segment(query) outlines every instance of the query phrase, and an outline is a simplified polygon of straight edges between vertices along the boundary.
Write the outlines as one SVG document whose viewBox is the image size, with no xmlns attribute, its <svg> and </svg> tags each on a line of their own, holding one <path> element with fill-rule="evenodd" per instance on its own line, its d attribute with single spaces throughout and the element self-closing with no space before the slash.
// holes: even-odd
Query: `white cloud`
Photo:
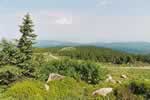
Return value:
<svg viewBox="0 0 150 100">
<path fill-rule="evenodd" d="M 108 41 L 150 41 L 149 36 L 150 38 L 150 28 L 149 30 L 150 22 L 150 16 L 145 16 L 147 17 L 141 16 L 101 16 L 78 14 L 72 14 L 64 12 L 58 12 L 44 11 L 38 12 L 34 11 L 36 12 L 31 12 L 35 26 L 35 32 L 38 36 L 38 39 L 44 39 L 68 41 L 87 42 L 92 41 L 96 42 L 97 41 L 103 41 L 101 42 Z M 22 34 L 19 33 L 19 29 L 18 25 L 22 22 L 22 17 L 26 14 L 22 12 L 20 13 L 2 14 L 0 17 L 0 38 L 4 37 L 12 39 L 16 38 Z"/>
<path fill-rule="evenodd" d="M 107 7 L 113 3 L 109 0 L 97 0 L 97 5 L 95 6 L 100 7 Z"/>
<path fill-rule="evenodd" d="M 63 18 L 59 18 L 56 20 L 56 24 L 72 24 L 72 17 L 69 18 L 65 17 L 61 17 Z"/>
</svg>

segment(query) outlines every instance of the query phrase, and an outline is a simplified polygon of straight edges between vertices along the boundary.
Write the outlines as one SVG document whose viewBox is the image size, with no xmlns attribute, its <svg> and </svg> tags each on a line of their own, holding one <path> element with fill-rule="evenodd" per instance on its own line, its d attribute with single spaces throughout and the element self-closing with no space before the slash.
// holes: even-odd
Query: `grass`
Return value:
<svg viewBox="0 0 150 100">
<path fill-rule="evenodd" d="M 48 84 L 50 88 L 47 92 L 44 86 L 45 83 L 35 80 L 26 80 L 18 82 L 17 82 L 6 90 L 2 95 L 0 99 L 5 99 L 12 98 L 9 100 L 84 100 L 81 98 L 86 98 L 85 94 L 88 94 L 88 97 L 91 93 L 88 91 L 93 87 L 92 86 L 87 84 L 87 83 L 81 81 L 77 81 L 72 78 L 66 77 L 62 80 L 58 80 L 50 82 Z M 85 87 L 88 90 L 87 92 L 86 90 L 85 92 Z"/>
<path fill-rule="evenodd" d="M 123 74 L 127 75 L 128 79 L 126 80 L 140 80 L 138 79 L 150 80 L 150 69 L 139 68 L 135 67 L 130 68 L 126 67 L 128 68 L 124 67 L 107 67 L 107 69 L 109 73 L 110 74 L 111 74 L 113 78 L 117 80 L 121 80 L 121 77 L 119 77 Z"/>
<path fill-rule="evenodd" d="M 46 98 L 48 94 L 45 89 L 44 86 L 44 84 L 38 81 L 32 80 L 23 80 L 25 81 L 18 82 L 13 85 L 9 88 L 7 89 L 8 90 L 1 95 L 3 96 L 2 99 L 4 98 L 9 99 L 7 98 L 12 98 L 9 100 L 45 100 L 45 98 Z"/>
</svg>

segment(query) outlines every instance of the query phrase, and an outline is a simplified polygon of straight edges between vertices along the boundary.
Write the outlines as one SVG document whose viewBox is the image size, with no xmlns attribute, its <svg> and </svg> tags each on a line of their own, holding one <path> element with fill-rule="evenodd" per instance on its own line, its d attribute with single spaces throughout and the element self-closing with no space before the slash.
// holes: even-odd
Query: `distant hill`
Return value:
<svg viewBox="0 0 150 100">
<path fill-rule="evenodd" d="M 60 41 L 44 40 L 39 40 L 38 40 L 36 45 L 35 43 L 35 47 L 42 47 L 44 48 L 49 47 L 64 46 L 76 46 L 87 45 L 99 47 L 110 48 L 112 49 L 121 51 L 129 53 L 140 54 L 150 54 L 150 43 L 146 42 L 126 42 L 110 43 L 80 43 L 68 42 Z"/>
<path fill-rule="evenodd" d="M 41 47 L 45 48 L 50 47 L 63 46 L 77 46 L 81 44 L 77 43 L 69 42 L 62 41 L 48 40 L 39 40 L 35 42 L 37 43 L 33 46 L 37 47 Z"/>
<path fill-rule="evenodd" d="M 116 50 L 122 51 L 130 53 L 139 54 L 150 54 L 150 43 L 146 42 L 122 42 L 118 43 L 93 43 L 90 45 L 96 45 L 94 46 L 101 47 L 110 48 Z"/>
</svg>

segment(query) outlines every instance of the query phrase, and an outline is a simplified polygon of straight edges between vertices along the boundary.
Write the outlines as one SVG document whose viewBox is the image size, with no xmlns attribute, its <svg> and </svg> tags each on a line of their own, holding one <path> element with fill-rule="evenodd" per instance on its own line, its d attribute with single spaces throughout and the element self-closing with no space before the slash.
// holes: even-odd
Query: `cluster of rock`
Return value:
<svg viewBox="0 0 150 100">
<path fill-rule="evenodd" d="M 107 75 L 106 83 L 107 82 L 116 83 L 116 80 L 113 79 L 111 75 Z"/>
<path fill-rule="evenodd" d="M 101 96 L 106 96 L 112 92 L 113 92 L 113 88 L 107 87 L 109 88 L 102 88 L 97 90 L 92 93 L 93 96 L 98 96 L 96 95 Z M 117 80 L 117 81 L 113 79 L 111 75 L 107 75 L 107 77 L 106 82 L 117 83 L 121 84 L 122 82 L 119 80 Z M 127 79 L 127 76 L 123 74 L 124 75 L 119 76 L 123 79 Z"/>
<path fill-rule="evenodd" d="M 107 75 L 107 79 L 105 80 L 106 82 L 117 83 L 121 84 L 122 82 L 119 80 L 114 80 L 111 75 Z M 119 76 L 123 79 L 127 79 L 127 76 L 123 74 L 124 75 Z"/>
<path fill-rule="evenodd" d="M 101 88 L 97 90 L 96 90 L 91 94 L 94 96 L 106 96 L 112 92 L 113 92 L 113 88 L 107 87 L 109 88 Z M 65 76 L 60 75 L 55 73 L 53 73 L 49 74 L 49 76 L 47 82 L 48 83 L 54 80 L 60 80 L 64 79 Z M 119 81 L 114 80 L 111 75 L 108 75 L 106 81 L 106 82 L 117 83 L 121 84 L 121 81 L 117 80 Z M 124 79 L 127 79 L 127 77 L 128 76 L 124 75 L 119 76 Z M 45 88 L 48 92 L 49 88 L 49 87 L 46 83 L 45 85 Z"/>
</svg>

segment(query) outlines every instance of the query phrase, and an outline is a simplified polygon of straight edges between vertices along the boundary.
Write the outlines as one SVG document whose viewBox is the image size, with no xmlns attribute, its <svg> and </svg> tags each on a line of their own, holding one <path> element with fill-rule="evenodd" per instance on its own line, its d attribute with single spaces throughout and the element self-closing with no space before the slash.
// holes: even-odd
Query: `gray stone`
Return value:
<svg viewBox="0 0 150 100">
<path fill-rule="evenodd" d="M 123 83 L 119 80 L 115 81 L 120 84 Z"/>
<path fill-rule="evenodd" d="M 49 74 L 49 76 L 47 82 L 47 83 L 54 80 L 59 80 L 64 79 L 64 76 L 54 73 L 53 73 Z"/>
<path fill-rule="evenodd" d="M 97 90 L 92 93 L 93 96 L 97 95 L 98 96 L 107 96 L 107 94 L 111 93 L 113 90 L 113 88 L 102 88 L 98 90 Z"/>
<path fill-rule="evenodd" d="M 121 74 L 121 78 L 127 79 L 127 76 L 123 74 L 122 76 Z"/>
<path fill-rule="evenodd" d="M 106 83 L 107 82 L 116 83 L 116 82 L 112 77 L 111 75 L 107 75 Z"/>
</svg>

